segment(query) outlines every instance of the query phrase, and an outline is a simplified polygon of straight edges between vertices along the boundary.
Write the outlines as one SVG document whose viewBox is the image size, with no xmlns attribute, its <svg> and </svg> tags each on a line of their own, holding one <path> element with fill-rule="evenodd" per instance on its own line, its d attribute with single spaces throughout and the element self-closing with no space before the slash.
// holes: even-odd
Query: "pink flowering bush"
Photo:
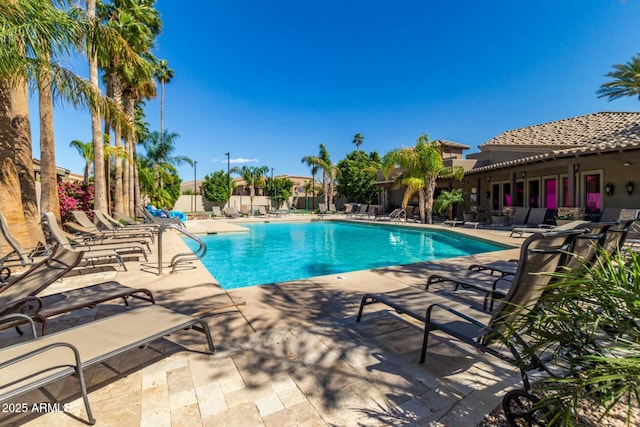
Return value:
<svg viewBox="0 0 640 427">
<path fill-rule="evenodd" d="M 82 210 L 88 212 L 92 211 L 94 203 L 94 189 L 93 185 L 86 186 L 82 183 L 60 182 L 62 183 L 58 183 L 58 192 L 60 204 L 60 209 L 61 217 L 63 222 L 69 221 L 73 221 L 73 217 L 70 211 L 77 210 Z"/>
</svg>

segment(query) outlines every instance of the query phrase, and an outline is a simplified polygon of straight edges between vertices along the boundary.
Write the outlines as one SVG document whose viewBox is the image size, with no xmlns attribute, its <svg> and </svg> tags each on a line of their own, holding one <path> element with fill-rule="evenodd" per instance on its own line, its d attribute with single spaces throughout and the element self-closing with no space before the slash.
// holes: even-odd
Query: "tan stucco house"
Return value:
<svg viewBox="0 0 640 427">
<path fill-rule="evenodd" d="M 597 218 L 604 207 L 640 209 L 640 112 L 601 112 L 507 131 L 479 145 L 480 152 L 467 155 L 463 160 L 462 152 L 467 146 L 446 141 L 442 145 L 445 164 L 463 166 L 466 171 L 462 182 L 445 180 L 439 181 L 438 188 L 462 188 L 465 195 L 465 212 L 474 211 L 481 221 L 492 212 L 510 210 L 515 207 L 546 207 L 550 214 L 572 212 L 591 218 Z M 400 204 L 402 189 L 395 189 L 390 197 L 390 203 Z"/>
</svg>

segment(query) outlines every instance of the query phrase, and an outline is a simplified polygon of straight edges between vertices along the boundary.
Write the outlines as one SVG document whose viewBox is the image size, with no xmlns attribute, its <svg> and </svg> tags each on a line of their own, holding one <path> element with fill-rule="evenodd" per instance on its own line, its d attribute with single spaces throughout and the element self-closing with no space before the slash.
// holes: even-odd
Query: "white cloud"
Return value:
<svg viewBox="0 0 640 427">
<path fill-rule="evenodd" d="M 234 159 L 230 159 L 230 163 L 257 163 L 260 161 L 257 159 L 249 159 L 241 158 L 238 158 Z"/>
</svg>

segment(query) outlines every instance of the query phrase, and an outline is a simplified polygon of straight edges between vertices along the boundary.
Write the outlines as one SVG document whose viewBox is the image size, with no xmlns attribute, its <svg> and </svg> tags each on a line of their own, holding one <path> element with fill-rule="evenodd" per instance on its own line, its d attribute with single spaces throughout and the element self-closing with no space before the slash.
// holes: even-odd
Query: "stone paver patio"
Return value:
<svg viewBox="0 0 640 427">
<path fill-rule="evenodd" d="M 103 267 L 92 273 L 68 277 L 48 288 L 49 293 L 113 279 L 127 286 L 151 288 L 158 303 L 186 314 L 205 315 L 218 350 L 212 355 L 206 354 L 204 337 L 195 331 L 183 331 L 85 370 L 91 406 L 98 426 L 382 426 L 393 425 L 476 426 L 500 401 L 506 390 L 521 387 L 519 375 L 513 366 L 442 335 L 433 335 L 425 364 L 418 364 L 422 336 L 421 327 L 381 306 L 367 306 L 362 323 L 354 322 L 360 298 L 364 292 L 391 290 L 409 285 L 423 285 L 426 268 L 454 268 L 469 265 L 469 258 L 449 260 L 445 263 L 423 263 L 347 273 L 340 278 L 332 275 L 278 284 L 223 291 L 199 261 L 183 268 L 176 274 L 157 275 L 157 247 L 148 263 L 128 261 L 128 273 Z M 72 377 L 3 403 L 0 425 L 55 426 L 83 425 L 86 418 L 76 379 Z M 120 301 L 70 313 L 50 322 L 50 332 L 128 309 Z M 68 402 L 68 413 L 10 411 L 10 403 L 37 403 L 41 402 Z M 237 231 L 243 221 L 188 221 L 187 226 L 191 232 Z M 163 243 L 164 261 L 187 248 L 178 233 L 166 232 Z M 454 229 L 518 246 L 522 239 L 509 239 L 503 231 Z M 518 249 L 470 257 L 475 261 L 514 258 Z M 0 346 L 20 339 L 14 329 L 0 332 Z"/>
</svg>

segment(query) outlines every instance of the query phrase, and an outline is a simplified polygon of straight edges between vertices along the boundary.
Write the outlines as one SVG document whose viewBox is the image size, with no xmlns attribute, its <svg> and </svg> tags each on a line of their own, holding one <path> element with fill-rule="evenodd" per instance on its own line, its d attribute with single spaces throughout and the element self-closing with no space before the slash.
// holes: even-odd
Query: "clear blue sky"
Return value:
<svg viewBox="0 0 640 427">
<path fill-rule="evenodd" d="M 478 145 L 506 130 L 602 111 L 640 111 L 640 100 L 631 98 L 610 102 L 595 95 L 613 65 L 628 62 L 640 49 L 640 1 L 636 0 L 443 1 L 277 0 L 157 1 L 165 25 L 154 52 L 175 70 L 175 78 L 166 87 L 165 128 L 180 135 L 176 153 L 197 160 L 197 177 L 228 167 L 224 152 L 231 152 L 232 165 L 269 166 L 278 174 L 309 174 L 309 169 L 300 162 L 303 156 L 317 153 L 320 142 L 326 145 L 334 163 L 356 148 L 351 142 L 356 132 L 364 134 L 363 150 L 384 153 L 394 148 L 413 145 L 420 134 L 428 133 L 432 139 L 444 139 L 470 145 L 475 152 Z M 87 141 L 91 138 L 89 113 L 66 108 L 55 111 L 56 163 L 81 174 L 83 163 L 79 155 L 67 146 L 72 139 Z M 147 103 L 146 114 L 152 130 L 159 130 L 159 97 Z M 34 156 L 39 157 L 36 109 L 33 110 Z M 193 168 L 187 165 L 177 168 L 184 181 L 193 180 Z"/>
</svg>

